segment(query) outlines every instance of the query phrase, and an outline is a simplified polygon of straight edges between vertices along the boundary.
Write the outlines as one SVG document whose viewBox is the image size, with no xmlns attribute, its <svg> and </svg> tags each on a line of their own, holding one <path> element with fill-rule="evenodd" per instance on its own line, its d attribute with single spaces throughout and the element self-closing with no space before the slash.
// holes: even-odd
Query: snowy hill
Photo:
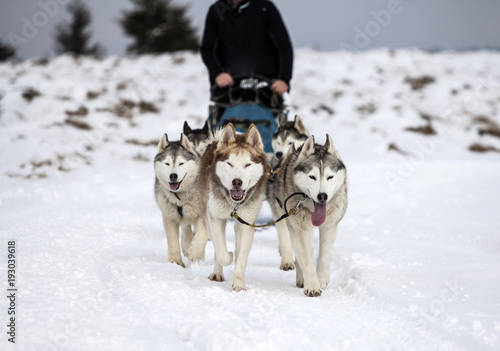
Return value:
<svg viewBox="0 0 500 351">
<path fill-rule="evenodd" d="M 231 280 L 218 284 L 207 279 L 213 265 L 213 245 L 208 243 L 204 262 L 189 263 L 185 269 L 167 262 L 167 247 L 160 214 L 153 200 L 153 160 L 158 139 L 165 131 L 173 141 L 179 137 L 185 119 L 193 127 L 201 127 L 206 117 L 209 97 L 207 73 L 199 57 L 190 53 L 132 58 L 108 58 L 101 60 L 63 56 L 49 61 L 39 60 L 0 64 L 0 257 L 0 287 L 8 297 L 7 252 L 10 241 L 16 241 L 16 346 L 8 341 L 10 300 L 0 299 L 1 349 L 44 350 L 500 350 L 500 136 L 500 53 L 431 54 L 418 50 L 372 51 L 352 55 L 303 49 L 297 51 L 291 98 L 292 112 L 300 115 L 320 143 L 329 132 L 348 169 L 350 203 L 335 245 L 330 285 L 319 298 L 307 298 L 295 285 L 295 272 L 281 272 L 276 230 L 272 228 L 257 232 L 246 272 L 247 292 L 231 293 Z M 259 217 L 260 222 L 270 221 L 270 211 L 266 203 Z M 229 249 L 235 247 L 231 223 L 228 228 Z M 232 277 L 232 266 L 225 269 L 227 278 Z"/>
</svg>

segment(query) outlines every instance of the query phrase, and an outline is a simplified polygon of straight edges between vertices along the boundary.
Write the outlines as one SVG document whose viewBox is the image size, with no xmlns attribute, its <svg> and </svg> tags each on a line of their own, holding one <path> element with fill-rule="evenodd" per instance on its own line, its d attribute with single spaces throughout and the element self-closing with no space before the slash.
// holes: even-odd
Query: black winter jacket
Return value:
<svg viewBox="0 0 500 351">
<path fill-rule="evenodd" d="M 293 48 L 287 30 L 277 9 L 273 3 L 267 0 L 258 0 L 244 1 L 238 6 L 233 6 L 230 0 L 219 0 L 210 7 L 207 16 L 201 46 L 201 52 L 202 58 L 209 71 L 210 81 L 213 86 L 217 74 L 226 72 L 232 75 L 253 73 L 265 76 L 270 79 L 282 79 L 289 85 L 292 77 L 293 59 Z"/>
</svg>

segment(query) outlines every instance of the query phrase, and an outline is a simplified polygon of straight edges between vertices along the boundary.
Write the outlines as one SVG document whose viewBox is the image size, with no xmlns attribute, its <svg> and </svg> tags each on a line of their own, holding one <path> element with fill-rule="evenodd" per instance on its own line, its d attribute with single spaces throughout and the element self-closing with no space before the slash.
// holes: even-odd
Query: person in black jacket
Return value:
<svg viewBox="0 0 500 351">
<path fill-rule="evenodd" d="M 271 90 L 281 95 L 289 90 L 293 64 L 293 48 L 287 30 L 277 9 L 271 1 L 265 0 L 217 0 L 209 9 L 206 20 L 201 46 L 201 56 L 209 72 L 211 85 L 215 83 L 220 89 L 234 84 L 233 76 L 244 74 L 257 74 L 272 80 Z"/>
</svg>

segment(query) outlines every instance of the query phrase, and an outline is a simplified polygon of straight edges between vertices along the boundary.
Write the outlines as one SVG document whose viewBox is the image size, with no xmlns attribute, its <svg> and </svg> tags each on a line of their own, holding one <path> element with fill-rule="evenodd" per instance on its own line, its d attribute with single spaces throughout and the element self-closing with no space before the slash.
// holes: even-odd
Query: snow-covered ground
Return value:
<svg viewBox="0 0 500 351">
<path fill-rule="evenodd" d="M 213 244 L 207 244 L 206 260 L 182 267 L 167 262 L 167 247 L 160 214 L 153 200 L 153 159 L 159 137 L 166 131 L 172 140 L 179 137 L 185 119 L 194 127 L 201 127 L 208 111 L 208 78 L 199 56 L 186 53 L 135 58 L 108 58 L 100 60 L 62 56 L 48 62 L 32 61 L 0 64 L 0 288 L 1 349 L 40 350 L 500 350 L 500 59 L 499 53 L 431 54 L 417 50 L 379 51 L 351 54 L 297 50 L 292 92 L 292 115 L 299 113 L 320 143 L 330 133 L 349 171 L 349 207 L 335 244 L 330 285 L 319 298 L 308 298 L 295 285 L 295 272 L 281 272 L 275 227 L 257 232 L 246 272 L 247 292 L 231 292 L 232 265 L 226 269 L 227 282 L 217 283 L 207 280 L 213 264 Z M 16 345 L 8 342 L 9 309 L 7 267 L 8 241 L 16 240 Z M 270 208 L 265 203 L 258 221 L 270 221 Z M 228 225 L 229 248 L 235 246 L 232 225 Z"/>
</svg>

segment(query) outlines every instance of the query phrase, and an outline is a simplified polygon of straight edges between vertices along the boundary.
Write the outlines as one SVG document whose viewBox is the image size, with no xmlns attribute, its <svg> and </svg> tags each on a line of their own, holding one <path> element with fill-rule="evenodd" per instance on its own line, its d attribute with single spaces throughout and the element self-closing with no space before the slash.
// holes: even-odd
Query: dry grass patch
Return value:
<svg viewBox="0 0 500 351">
<path fill-rule="evenodd" d="M 424 76 L 414 77 L 406 77 L 404 81 L 406 83 L 410 85 L 412 89 L 412 90 L 417 91 L 421 90 L 430 84 L 435 83 L 435 78 L 431 76 L 427 75 L 422 75 Z"/>
</svg>

